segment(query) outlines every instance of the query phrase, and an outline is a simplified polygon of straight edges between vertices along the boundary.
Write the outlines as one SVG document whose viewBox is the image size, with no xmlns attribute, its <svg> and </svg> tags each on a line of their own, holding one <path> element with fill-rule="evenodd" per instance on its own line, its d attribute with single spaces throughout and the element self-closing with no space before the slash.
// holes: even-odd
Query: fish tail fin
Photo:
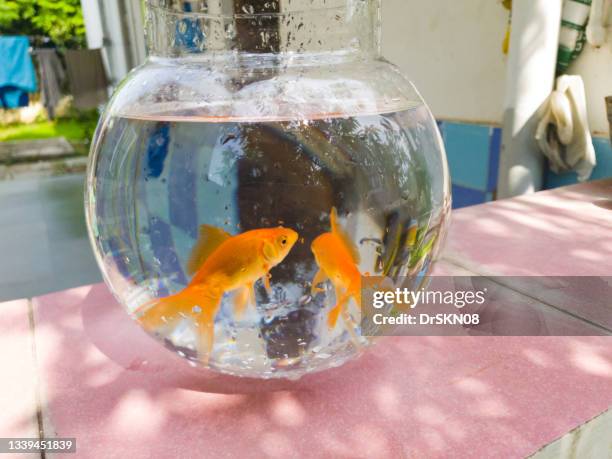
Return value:
<svg viewBox="0 0 612 459">
<path fill-rule="evenodd" d="M 196 318 L 197 334 L 197 338 L 196 345 L 199 359 L 204 365 L 208 364 L 209 359 L 214 345 L 214 321 L 216 314 L 216 308 L 210 308 L 205 310 Z"/>
<path fill-rule="evenodd" d="M 355 281 L 351 283 L 351 287 L 343 294 L 340 295 L 335 306 L 329 311 L 328 316 L 328 325 L 330 329 L 334 328 L 336 324 L 340 314 L 343 310 L 345 306 L 352 297 L 354 299 L 358 308 L 361 309 L 361 284 L 360 278 Z M 336 290 L 337 296 L 338 294 L 338 290 Z"/>
<path fill-rule="evenodd" d="M 327 322 L 329 329 L 333 329 L 336 325 L 342 308 L 342 306 L 339 302 L 336 306 L 329 311 L 327 319 Z"/>
<path fill-rule="evenodd" d="M 214 321 L 223 295 L 214 289 L 205 289 L 200 287 L 188 286 L 177 294 L 162 298 L 153 300 L 140 307 L 136 313 L 141 324 L 149 331 L 153 331 L 166 324 L 171 324 L 184 316 L 190 317 L 195 323 L 197 330 L 197 351 L 201 360 L 206 363 L 213 346 L 214 338 Z"/>
<path fill-rule="evenodd" d="M 339 316 L 346 303 L 350 297 L 350 293 L 348 292 L 338 297 L 336 305 L 329 311 L 328 316 L 328 326 L 331 330 L 336 326 Z"/>
<path fill-rule="evenodd" d="M 183 291 L 163 298 L 154 299 L 139 307 L 136 311 L 136 316 L 143 327 L 149 331 L 153 331 L 165 325 L 175 321 L 179 318 L 179 313 L 183 311 L 182 307 L 186 300 L 186 296 Z"/>
</svg>

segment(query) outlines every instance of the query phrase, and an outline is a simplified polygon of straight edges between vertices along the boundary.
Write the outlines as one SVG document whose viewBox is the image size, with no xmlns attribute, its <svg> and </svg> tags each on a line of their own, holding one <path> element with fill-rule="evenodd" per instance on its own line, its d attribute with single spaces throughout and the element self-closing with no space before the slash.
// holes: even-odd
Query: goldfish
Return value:
<svg viewBox="0 0 612 459">
<path fill-rule="evenodd" d="M 202 225 L 199 230 L 199 236 L 187 264 L 187 273 L 193 276 L 188 285 L 178 293 L 163 298 L 155 299 L 143 305 L 135 313 L 140 322 L 147 330 L 154 331 L 166 326 L 170 326 L 186 317 L 194 321 L 197 332 L 197 351 L 202 361 L 206 362 L 214 344 L 214 320 L 219 309 L 223 295 L 228 292 L 237 291 L 233 299 L 235 315 L 241 315 L 248 304 L 255 301 L 254 283 L 262 278 L 266 288 L 270 292 L 270 270 L 285 259 L 298 239 L 298 233 L 291 229 L 280 227 L 247 231 L 234 237 L 221 229 L 207 225 Z"/>
<path fill-rule="evenodd" d="M 337 210 L 333 207 L 330 214 L 331 231 L 320 235 L 312 242 L 311 248 L 319 269 L 312 281 L 311 294 L 316 294 L 316 292 L 323 291 L 318 285 L 329 280 L 335 289 L 336 303 L 328 314 L 327 321 L 329 328 L 334 328 L 340 313 L 348 304 L 351 298 L 361 307 L 361 274 L 358 268 L 360 260 L 357 248 L 337 221 Z"/>
</svg>

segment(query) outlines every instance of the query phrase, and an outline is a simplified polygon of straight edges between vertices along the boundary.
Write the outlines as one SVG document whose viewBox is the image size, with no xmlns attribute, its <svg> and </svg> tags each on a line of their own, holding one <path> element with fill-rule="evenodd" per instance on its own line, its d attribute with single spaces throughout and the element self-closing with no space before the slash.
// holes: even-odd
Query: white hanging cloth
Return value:
<svg viewBox="0 0 612 459">
<path fill-rule="evenodd" d="M 579 181 L 584 181 L 589 178 L 596 163 L 595 153 L 588 123 L 584 85 L 581 77 L 576 75 L 561 75 L 557 80 L 557 86 L 544 104 L 544 114 L 537 128 L 535 138 L 540 148 L 549 161 L 551 169 L 556 173 L 573 170 L 577 173 Z"/>
<path fill-rule="evenodd" d="M 606 20 L 608 12 L 608 8 L 610 4 L 610 0 L 592 0 L 588 24 L 586 31 L 587 40 L 592 46 L 600 47 L 606 42 Z"/>
</svg>

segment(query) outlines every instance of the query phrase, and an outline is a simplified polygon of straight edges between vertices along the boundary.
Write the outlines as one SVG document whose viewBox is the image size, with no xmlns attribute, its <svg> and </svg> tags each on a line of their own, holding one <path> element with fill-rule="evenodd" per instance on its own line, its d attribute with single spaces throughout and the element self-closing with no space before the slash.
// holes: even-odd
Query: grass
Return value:
<svg viewBox="0 0 612 459">
<path fill-rule="evenodd" d="M 89 140 L 95 129 L 95 121 L 89 120 L 65 119 L 60 119 L 53 121 L 37 122 L 37 123 L 0 127 L 0 141 L 36 140 L 57 137 L 64 137 L 69 141 L 77 142 L 82 141 Z"/>
</svg>

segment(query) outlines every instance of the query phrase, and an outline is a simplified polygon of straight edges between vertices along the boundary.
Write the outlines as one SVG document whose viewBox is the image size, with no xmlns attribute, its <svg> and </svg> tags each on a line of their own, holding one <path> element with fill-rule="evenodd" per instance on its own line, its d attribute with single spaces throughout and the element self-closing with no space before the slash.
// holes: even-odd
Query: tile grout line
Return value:
<svg viewBox="0 0 612 459">
<path fill-rule="evenodd" d="M 450 258 L 442 257 L 441 260 L 453 265 L 471 272 L 477 276 L 482 277 L 491 281 L 518 294 L 536 301 L 541 304 L 587 324 L 595 328 L 605 332 L 606 337 L 612 335 L 612 330 L 602 325 L 561 308 L 542 299 L 535 297 L 530 294 L 517 289 L 516 287 L 498 281 L 497 279 L 504 277 L 514 277 L 512 276 L 492 276 L 479 273 L 470 268 L 463 265 L 459 262 L 457 262 Z M 517 278 L 521 276 L 513 276 Z"/>
<path fill-rule="evenodd" d="M 528 456 L 527 459 L 533 459 L 551 457 L 558 457 L 558 454 L 554 454 L 550 456 L 547 456 L 547 451 L 565 440 L 570 440 L 570 449 L 575 455 L 571 457 L 577 457 L 575 450 L 580 437 L 585 430 L 608 417 L 612 417 L 612 406 L 592 418 L 588 419 L 564 434 L 556 438 L 549 443 Z M 564 448 L 561 444 L 560 448 Z"/>
<path fill-rule="evenodd" d="M 28 317 L 31 340 L 31 350 L 34 369 L 34 381 L 35 393 L 36 413 L 36 417 L 38 428 L 38 432 L 39 440 L 44 441 L 45 437 L 42 406 L 41 389 L 41 384 L 36 345 L 36 330 L 34 318 L 33 303 L 32 299 L 28 298 L 27 302 L 28 306 Z M 42 449 L 40 452 L 41 459 L 46 459 L 46 452 Z"/>
</svg>

